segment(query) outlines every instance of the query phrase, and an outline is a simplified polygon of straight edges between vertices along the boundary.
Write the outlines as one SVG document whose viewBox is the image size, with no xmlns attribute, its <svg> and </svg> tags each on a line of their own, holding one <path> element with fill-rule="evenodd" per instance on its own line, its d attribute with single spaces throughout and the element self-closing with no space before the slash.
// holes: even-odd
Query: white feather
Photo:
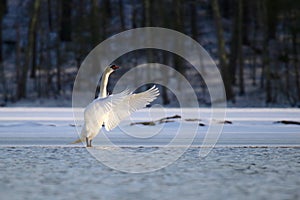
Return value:
<svg viewBox="0 0 300 200">
<path fill-rule="evenodd" d="M 114 106 L 113 105 L 112 109 L 108 111 L 106 117 L 104 120 L 105 130 L 109 131 L 113 129 L 123 120 L 128 117 L 134 112 L 138 110 L 143 108 L 154 100 L 155 100 L 159 93 L 158 89 L 154 85 L 153 87 L 144 92 L 136 94 L 132 94 L 132 93 L 126 96 L 123 100 L 119 102 Z"/>
</svg>

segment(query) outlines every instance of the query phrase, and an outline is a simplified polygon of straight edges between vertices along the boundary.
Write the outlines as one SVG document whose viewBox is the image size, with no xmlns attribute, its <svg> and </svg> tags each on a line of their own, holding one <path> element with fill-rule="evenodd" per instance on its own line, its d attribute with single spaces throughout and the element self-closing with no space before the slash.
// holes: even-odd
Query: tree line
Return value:
<svg viewBox="0 0 300 200">
<path fill-rule="evenodd" d="M 300 24 L 299 15 L 300 2 L 291 0 L 256 0 L 252 1 L 238 0 L 168 0 L 161 1 L 141 0 L 42 0 L 12 1 L 3 0 L 0 4 L 0 97 L 3 103 L 28 98 L 53 97 L 62 95 L 70 96 L 76 73 L 85 56 L 98 44 L 110 36 L 122 31 L 140 27 L 151 26 L 170 28 L 188 35 L 200 43 L 216 60 L 224 81 L 227 99 L 234 103 L 239 97 L 259 93 L 264 95 L 262 100 L 266 104 L 284 103 L 293 106 L 299 106 L 300 98 L 299 34 Z M 149 62 L 157 60 L 172 66 L 184 75 L 187 69 L 186 63 L 176 56 L 148 50 L 137 53 L 145 55 L 145 60 Z M 167 105 L 170 100 L 168 92 L 164 88 L 162 94 L 162 102 Z"/>
</svg>

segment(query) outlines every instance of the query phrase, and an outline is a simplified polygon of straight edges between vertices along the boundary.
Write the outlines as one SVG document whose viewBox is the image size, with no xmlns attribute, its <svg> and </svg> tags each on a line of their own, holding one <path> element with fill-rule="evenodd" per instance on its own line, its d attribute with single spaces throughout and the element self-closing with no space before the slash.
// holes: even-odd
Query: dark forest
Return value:
<svg viewBox="0 0 300 200">
<path fill-rule="evenodd" d="M 230 106 L 261 106 L 300 107 L 300 101 L 300 36 L 300 1 L 290 0 L 255 0 L 251 1 L 239 0 L 153 0 L 44 0 L 2 0 L 0 4 L 0 81 L 0 106 L 6 106 L 21 101 L 39 99 L 70 100 L 74 81 L 77 71 L 83 60 L 92 49 L 107 38 L 125 30 L 141 27 L 162 27 L 172 29 L 188 35 L 201 44 L 213 58 L 218 66 L 223 78 L 228 102 Z M 187 64 L 173 55 L 149 50 L 137 52 L 129 58 L 123 57 L 118 60 L 119 65 L 129 68 L 140 62 L 149 62 L 153 61 L 165 63 L 184 74 L 187 68 Z M 160 97 L 163 104 L 168 105 L 171 97 L 166 93 Z M 205 104 L 205 97 L 199 96 L 199 102 Z"/>
</svg>

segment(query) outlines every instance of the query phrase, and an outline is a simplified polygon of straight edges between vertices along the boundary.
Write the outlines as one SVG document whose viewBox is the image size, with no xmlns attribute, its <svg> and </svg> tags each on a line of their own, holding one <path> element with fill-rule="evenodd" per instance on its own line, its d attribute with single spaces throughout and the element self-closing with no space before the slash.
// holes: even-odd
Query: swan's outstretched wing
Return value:
<svg viewBox="0 0 300 200">
<path fill-rule="evenodd" d="M 86 124 L 90 127 L 98 126 L 98 129 L 100 125 L 101 127 L 103 122 L 105 118 L 105 117 L 111 110 L 122 102 L 123 102 L 125 98 L 127 98 L 129 94 L 130 96 L 129 90 L 126 90 L 118 94 L 107 96 L 109 97 L 102 98 L 98 98 L 96 99 L 87 106 L 84 112 L 84 120 Z"/>
<path fill-rule="evenodd" d="M 144 107 L 156 99 L 159 94 L 159 92 L 158 88 L 154 85 L 153 87 L 144 92 L 139 93 L 135 94 L 130 94 L 124 98 L 121 102 L 117 103 L 108 113 L 104 121 L 105 128 L 108 132 L 109 131 L 116 127 L 121 121 L 129 116 L 135 111 Z"/>
</svg>

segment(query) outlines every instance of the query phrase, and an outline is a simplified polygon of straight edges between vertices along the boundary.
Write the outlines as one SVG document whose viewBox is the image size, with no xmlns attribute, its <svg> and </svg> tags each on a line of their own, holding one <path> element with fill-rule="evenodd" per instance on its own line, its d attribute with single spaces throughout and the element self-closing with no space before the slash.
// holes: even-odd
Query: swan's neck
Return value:
<svg viewBox="0 0 300 200">
<path fill-rule="evenodd" d="M 107 96 L 107 89 L 108 79 L 110 75 L 110 73 L 106 71 L 105 71 L 102 77 L 100 88 L 100 97 L 102 98 Z"/>
</svg>

